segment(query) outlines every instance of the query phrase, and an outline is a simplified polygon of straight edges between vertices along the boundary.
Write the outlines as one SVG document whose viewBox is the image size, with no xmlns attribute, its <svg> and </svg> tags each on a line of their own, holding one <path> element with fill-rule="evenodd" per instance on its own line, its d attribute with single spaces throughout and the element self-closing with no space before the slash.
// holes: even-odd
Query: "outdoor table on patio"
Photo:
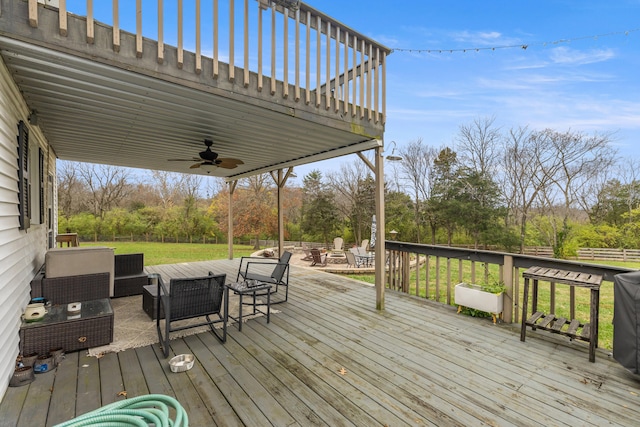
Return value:
<svg viewBox="0 0 640 427">
<path fill-rule="evenodd" d="M 598 336 L 599 301 L 599 291 L 603 276 L 534 266 L 523 272 L 524 284 L 520 341 L 525 341 L 526 327 L 529 326 L 534 330 L 538 328 L 555 333 L 567 336 L 572 339 L 577 339 L 589 342 L 589 362 L 595 362 L 595 348 L 597 348 Z M 538 284 L 540 280 L 552 283 L 559 283 L 574 287 L 580 287 L 590 289 L 590 318 L 589 323 L 583 323 L 575 319 L 570 320 L 551 314 L 545 314 L 538 310 Z M 532 315 L 527 319 L 527 314 L 530 279 L 533 280 Z M 578 328 L 582 328 L 581 334 L 577 333 Z M 562 329 L 568 324 L 568 329 Z"/>
<path fill-rule="evenodd" d="M 373 253 L 368 253 L 364 254 L 359 254 L 355 255 L 357 259 L 358 259 L 366 265 L 364 266 L 370 267 L 374 262 L 375 258 L 375 254 Z"/>
<path fill-rule="evenodd" d="M 270 307 L 271 301 L 270 297 L 272 284 L 260 282 L 253 280 L 248 281 L 235 282 L 224 285 L 229 289 L 225 294 L 225 300 L 224 304 L 225 310 L 225 316 L 238 322 L 238 330 L 242 331 L 243 303 L 242 299 L 244 295 L 252 296 L 253 300 L 253 315 L 259 312 L 266 315 L 268 324 L 270 321 Z M 237 318 L 230 315 L 228 310 L 229 304 L 229 293 L 232 291 L 239 296 L 239 313 Z M 256 297 L 260 296 L 266 296 L 267 300 L 266 304 L 266 312 L 257 308 L 258 305 L 265 305 L 264 303 L 256 303 Z"/>
<path fill-rule="evenodd" d="M 67 314 L 67 304 L 51 306 L 41 321 L 28 323 L 23 320 L 20 329 L 20 345 L 22 354 L 34 353 L 45 354 L 51 349 L 61 347 L 67 352 L 105 345 L 113 342 L 114 332 L 114 316 L 112 307 L 109 298 L 81 302 L 81 310 L 79 314 Z"/>
</svg>

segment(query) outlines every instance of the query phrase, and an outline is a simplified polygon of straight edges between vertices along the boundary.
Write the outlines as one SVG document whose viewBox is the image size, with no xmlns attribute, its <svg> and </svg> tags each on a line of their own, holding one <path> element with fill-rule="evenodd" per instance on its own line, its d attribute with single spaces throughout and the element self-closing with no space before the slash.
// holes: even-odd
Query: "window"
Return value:
<svg viewBox="0 0 640 427">
<path fill-rule="evenodd" d="M 29 132 L 25 123 L 21 120 L 18 125 L 18 173 L 19 207 L 19 228 L 26 231 L 30 226 L 30 199 L 29 164 Z"/>
</svg>

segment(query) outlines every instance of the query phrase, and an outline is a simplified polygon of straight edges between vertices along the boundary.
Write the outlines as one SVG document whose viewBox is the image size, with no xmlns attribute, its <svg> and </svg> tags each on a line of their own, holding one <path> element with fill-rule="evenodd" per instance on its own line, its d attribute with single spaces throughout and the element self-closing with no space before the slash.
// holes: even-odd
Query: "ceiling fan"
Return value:
<svg viewBox="0 0 640 427">
<path fill-rule="evenodd" d="M 200 152 L 198 157 L 193 157 L 189 159 L 168 159 L 168 161 L 186 161 L 197 162 L 189 167 L 192 169 L 198 168 L 201 166 L 214 166 L 226 169 L 233 169 L 240 165 L 244 164 L 244 162 L 238 159 L 232 158 L 218 158 L 218 153 L 212 151 L 211 148 L 213 141 L 209 139 L 205 139 L 204 142 L 206 149 Z"/>
</svg>

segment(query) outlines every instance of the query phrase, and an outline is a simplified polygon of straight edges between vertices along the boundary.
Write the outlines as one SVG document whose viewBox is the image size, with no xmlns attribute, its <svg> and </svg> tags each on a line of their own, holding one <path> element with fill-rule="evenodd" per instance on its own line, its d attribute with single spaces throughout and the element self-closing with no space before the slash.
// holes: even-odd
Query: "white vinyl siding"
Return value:
<svg viewBox="0 0 640 427">
<path fill-rule="evenodd" d="M 0 354 L 0 398 L 4 395 L 14 369 L 15 359 L 19 351 L 19 335 L 20 317 L 24 308 L 29 301 L 30 281 L 44 261 L 44 256 L 47 246 L 47 231 L 46 224 L 40 224 L 39 216 L 38 161 L 39 148 L 42 147 L 45 155 L 45 173 L 53 173 L 55 160 L 50 154 L 40 129 L 29 125 L 27 120 L 29 109 L 13 81 L 2 59 L 0 57 L 0 346 L 3 350 Z M 18 189 L 18 157 L 17 146 L 18 124 L 21 119 L 29 126 L 30 175 L 32 192 L 31 205 L 31 227 L 27 230 L 19 230 Z"/>
</svg>

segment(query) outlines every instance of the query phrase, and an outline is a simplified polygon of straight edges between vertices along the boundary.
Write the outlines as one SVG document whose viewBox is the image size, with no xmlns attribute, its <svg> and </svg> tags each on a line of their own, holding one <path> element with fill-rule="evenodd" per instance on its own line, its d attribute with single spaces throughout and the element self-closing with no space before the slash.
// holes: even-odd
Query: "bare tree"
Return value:
<svg viewBox="0 0 640 427">
<path fill-rule="evenodd" d="M 611 134 L 597 134 L 589 135 L 579 132 L 559 132 L 549 129 L 531 134 L 533 139 L 537 140 L 539 169 L 543 175 L 542 179 L 547 183 L 540 194 L 548 212 L 554 212 L 548 216 L 553 229 L 552 244 L 555 256 L 560 257 L 564 256 L 564 245 L 567 240 L 570 231 L 568 221 L 573 210 L 579 207 L 580 195 L 589 184 L 593 177 L 612 167 L 615 163 L 616 151 L 610 146 Z"/>
<path fill-rule="evenodd" d="M 87 192 L 80 179 L 77 169 L 77 163 L 63 161 L 59 161 L 57 169 L 57 180 L 58 202 L 59 208 L 64 216 L 68 219 L 73 215 L 78 213 L 86 208 Z"/>
<path fill-rule="evenodd" d="M 407 183 L 407 189 L 411 192 L 414 199 L 414 216 L 417 227 L 417 242 L 421 243 L 421 230 L 426 217 L 428 217 L 426 210 L 427 206 L 427 202 L 431 196 L 432 190 L 434 184 L 433 169 L 434 161 L 437 157 L 440 150 L 435 147 L 429 146 L 423 144 L 422 137 L 411 142 L 404 148 L 399 151 L 403 159 L 400 166 Z"/>
<path fill-rule="evenodd" d="M 471 124 L 465 125 L 461 125 L 456 139 L 457 144 L 456 151 L 459 155 L 461 164 L 470 169 L 485 177 L 495 172 L 497 167 L 497 163 L 500 157 L 500 146 L 502 139 L 502 135 L 499 128 L 494 126 L 495 117 L 477 118 Z"/>
<path fill-rule="evenodd" d="M 327 177 L 336 195 L 335 201 L 338 208 L 344 217 L 349 219 L 357 245 L 361 242 L 366 229 L 370 227 L 374 204 L 373 195 L 371 188 L 374 182 L 370 171 L 362 161 L 356 161 L 348 164 L 343 163 L 338 171 L 330 174 Z"/>
<path fill-rule="evenodd" d="M 178 173 L 163 171 L 152 171 L 152 184 L 163 208 L 168 209 L 180 203 L 184 196 L 184 188 L 187 175 Z"/>
<path fill-rule="evenodd" d="M 530 131 L 525 127 L 511 129 L 504 141 L 503 173 L 502 186 L 506 202 L 520 230 L 520 252 L 524 252 L 524 247 L 527 223 L 529 218 L 529 214 L 542 188 L 546 185 L 545 176 L 539 169 L 538 153 L 541 149 L 538 145 L 541 141 L 532 137 Z"/>
<path fill-rule="evenodd" d="M 103 218 L 106 211 L 118 206 L 121 199 L 126 196 L 129 189 L 128 180 L 129 182 L 130 173 L 128 169 L 109 165 L 98 165 L 94 164 L 78 163 L 77 173 L 89 190 L 91 199 L 91 209 L 93 214 L 98 217 Z"/>
</svg>

